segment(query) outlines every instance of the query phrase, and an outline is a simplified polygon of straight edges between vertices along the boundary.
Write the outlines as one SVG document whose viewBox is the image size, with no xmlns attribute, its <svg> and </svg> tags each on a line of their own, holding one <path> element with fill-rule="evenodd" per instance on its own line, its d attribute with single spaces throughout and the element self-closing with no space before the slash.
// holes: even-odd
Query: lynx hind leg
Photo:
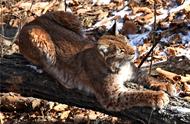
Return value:
<svg viewBox="0 0 190 124">
<path fill-rule="evenodd" d="M 142 74 L 142 72 L 141 72 L 138 77 L 136 82 L 137 82 L 143 85 L 147 86 L 153 90 L 161 90 L 167 92 L 169 95 L 174 96 L 177 94 L 176 86 L 170 83 L 164 82 L 162 82 L 158 80 L 157 79 L 152 77 L 148 75 Z"/>
<path fill-rule="evenodd" d="M 97 95 L 97 98 L 103 107 L 108 110 L 113 111 L 122 111 L 122 110 L 137 106 L 146 107 L 158 108 L 160 109 L 164 107 L 169 103 L 169 99 L 167 94 L 162 91 L 153 91 L 149 90 L 145 91 L 123 91 L 123 89 L 121 90 L 114 90 L 114 89 L 110 91 L 107 90 L 102 93 Z"/>
<path fill-rule="evenodd" d="M 33 62 L 31 63 L 41 66 L 43 66 L 47 64 L 54 64 L 56 61 L 56 53 L 54 44 L 51 39 L 51 38 L 47 32 L 39 26 L 26 26 L 25 28 L 24 26 L 20 33 L 19 38 L 19 40 L 17 44 L 19 45 L 20 52 L 29 60 Z"/>
<path fill-rule="evenodd" d="M 149 82 L 149 87 L 154 90 L 162 90 L 166 92 L 172 96 L 176 96 L 177 95 L 177 91 L 176 86 L 170 83 L 162 82 L 161 82 L 156 79 L 149 77 L 148 82 L 149 80 L 148 84 Z"/>
</svg>

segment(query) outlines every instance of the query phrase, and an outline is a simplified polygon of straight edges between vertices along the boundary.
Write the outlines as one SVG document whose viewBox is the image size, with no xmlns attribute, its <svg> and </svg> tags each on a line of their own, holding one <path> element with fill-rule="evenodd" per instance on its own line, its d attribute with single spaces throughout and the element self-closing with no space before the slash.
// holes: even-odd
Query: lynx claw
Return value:
<svg viewBox="0 0 190 124">
<path fill-rule="evenodd" d="M 170 94 L 172 96 L 176 96 L 177 94 L 177 90 L 175 85 L 169 83 L 166 85 L 167 91 L 166 92 Z"/>
<path fill-rule="evenodd" d="M 161 109 L 165 107 L 167 104 L 168 106 L 169 101 L 169 97 L 168 96 L 165 92 L 161 91 L 160 90 L 160 95 L 157 96 L 157 99 L 156 106 Z"/>
</svg>

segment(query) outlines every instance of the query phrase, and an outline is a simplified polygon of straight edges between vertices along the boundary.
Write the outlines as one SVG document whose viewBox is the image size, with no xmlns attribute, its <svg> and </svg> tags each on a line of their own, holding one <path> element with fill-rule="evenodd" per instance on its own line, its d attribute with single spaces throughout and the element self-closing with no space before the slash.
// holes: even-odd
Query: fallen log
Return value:
<svg viewBox="0 0 190 124">
<path fill-rule="evenodd" d="M 160 68 L 157 68 L 156 71 L 167 78 L 173 81 L 177 81 L 186 82 L 190 82 L 190 76 L 189 75 L 185 76 L 179 75 L 165 70 Z"/>
<path fill-rule="evenodd" d="M 23 96 L 38 98 L 54 101 L 70 105 L 86 108 L 102 112 L 107 114 L 112 115 L 123 118 L 126 118 L 145 121 L 143 122 L 147 123 L 151 123 L 158 124 L 162 123 L 166 124 L 177 123 L 190 123 L 190 103 L 180 98 L 176 97 L 170 98 L 171 101 L 167 107 L 161 110 L 153 110 L 147 107 L 136 107 L 120 112 L 113 112 L 107 111 L 101 107 L 94 96 L 88 96 L 84 93 L 77 90 L 69 90 L 61 86 L 60 84 L 45 73 L 39 73 L 35 71 L 35 70 L 28 66 L 30 63 L 19 54 L 14 54 L 12 55 L 7 55 L 0 59 L 0 88 L 1 92 L 13 92 L 21 94 Z"/>
<path fill-rule="evenodd" d="M 24 97 L 19 95 L 21 94 L 12 93 L 14 92 L 10 92 L 8 93 L 0 93 L 0 98 L 1 104 L 0 109 L 3 111 L 7 111 L 11 112 L 13 111 L 17 111 L 21 112 L 20 111 L 24 112 L 31 111 L 37 108 L 41 108 L 40 107 L 42 102 L 46 102 L 47 104 L 47 101 L 31 97 Z"/>
</svg>

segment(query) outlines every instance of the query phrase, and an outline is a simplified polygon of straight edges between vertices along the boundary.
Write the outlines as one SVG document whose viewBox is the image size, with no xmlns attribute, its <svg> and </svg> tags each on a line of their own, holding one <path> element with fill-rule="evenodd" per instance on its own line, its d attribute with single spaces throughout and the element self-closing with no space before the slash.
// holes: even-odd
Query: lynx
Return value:
<svg viewBox="0 0 190 124">
<path fill-rule="evenodd" d="M 48 13 L 37 18 L 33 21 L 25 25 L 20 32 L 18 44 L 21 52 L 24 56 L 26 58 L 33 63 L 41 67 L 46 72 L 57 80 L 61 84 L 65 87 L 71 89 L 76 88 L 84 92 L 95 95 L 99 103 L 106 109 L 112 111 L 119 111 L 136 106 L 146 106 L 156 108 L 164 108 L 169 102 L 169 96 L 163 91 L 166 91 L 172 95 L 175 91 L 173 85 L 166 83 L 160 83 L 154 79 L 145 74 L 132 63 L 131 61 L 134 55 L 134 49 L 126 42 L 125 38 L 121 36 L 107 35 L 102 36 L 96 43 L 92 42 L 87 38 L 82 30 L 81 24 L 78 18 L 72 14 L 67 12 L 58 11 Z M 159 91 L 148 90 L 144 91 L 132 91 L 125 87 L 125 83 L 130 81 L 135 82 L 141 85 L 146 85 L 150 87 L 159 88 Z"/>
</svg>

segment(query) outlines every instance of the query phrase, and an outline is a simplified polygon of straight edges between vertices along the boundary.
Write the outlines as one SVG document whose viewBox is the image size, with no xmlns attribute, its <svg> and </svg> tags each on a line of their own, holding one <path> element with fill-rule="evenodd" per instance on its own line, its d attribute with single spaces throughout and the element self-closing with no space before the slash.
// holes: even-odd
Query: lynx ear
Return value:
<svg viewBox="0 0 190 124">
<path fill-rule="evenodd" d="M 118 35 L 117 22 L 115 19 L 114 25 L 108 30 L 106 34 L 109 35 L 116 35 L 114 36 Z"/>
<path fill-rule="evenodd" d="M 114 23 L 112 27 L 108 30 L 106 34 L 111 35 L 116 35 L 114 36 L 119 35 L 119 33 L 118 24 L 121 18 L 120 16 L 115 16 L 114 19 Z"/>
<path fill-rule="evenodd" d="M 104 56 L 108 53 L 108 49 L 109 45 L 102 44 L 98 44 L 97 47 L 101 55 Z"/>
</svg>

